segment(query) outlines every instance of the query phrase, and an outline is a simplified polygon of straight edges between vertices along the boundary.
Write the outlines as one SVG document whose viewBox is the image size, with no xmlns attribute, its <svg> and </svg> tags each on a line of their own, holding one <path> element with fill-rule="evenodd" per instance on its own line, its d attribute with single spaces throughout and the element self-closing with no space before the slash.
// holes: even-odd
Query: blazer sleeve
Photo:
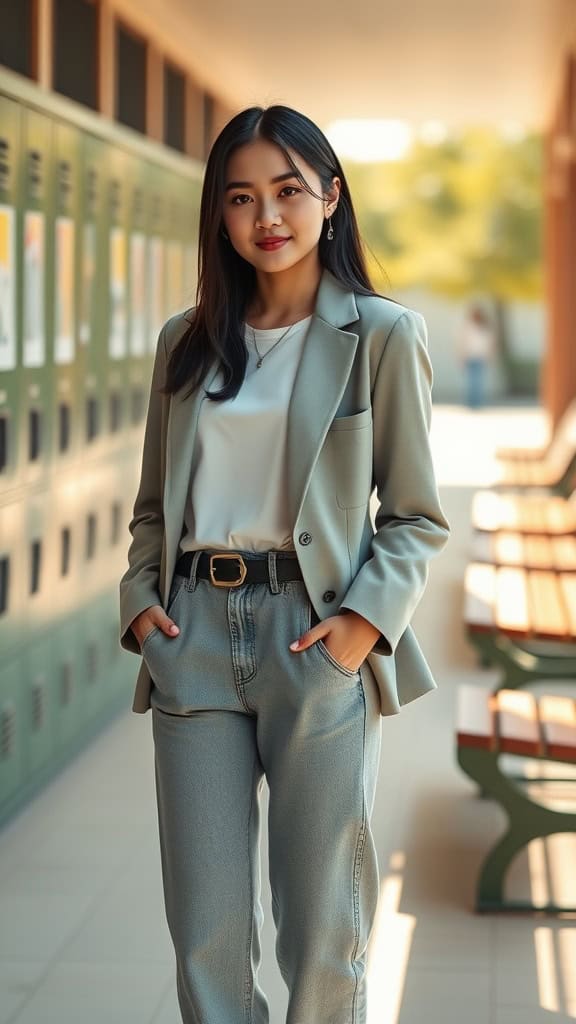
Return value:
<svg viewBox="0 0 576 1024">
<path fill-rule="evenodd" d="M 152 605 L 162 604 L 158 588 L 164 528 L 163 509 L 163 485 L 165 473 L 165 444 L 169 396 L 158 393 L 157 388 L 163 385 L 167 360 L 166 323 L 159 334 L 153 368 L 144 436 L 139 486 L 133 508 L 133 515 L 128 527 L 132 539 L 127 554 L 129 566 L 119 583 L 120 603 L 120 643 L 123 648 L 134 653 L 141 653 L 138 642 L 129 625 L 139 613 Z"/>
<path fill-rule="evenodd" d="M 363 563 L 342 600 L 340 607 L 356 611 L 376 626 L 382 633 L 371 650 L 375 653 L 392 656 L 422 596 L 427 582 L 429 560 L 447 544 L 450 527 L 441 507 L 435 477 L 429 440 L 432 408 L 433 371 L 427 348 L 427 329 L 422 315 L 408 309 L 396 320 L 388 336 L 376 370 L 372 396 L 373 420 L 373 483 L 376 487 L 378 503 L 370 557 Z"/>
</svg>

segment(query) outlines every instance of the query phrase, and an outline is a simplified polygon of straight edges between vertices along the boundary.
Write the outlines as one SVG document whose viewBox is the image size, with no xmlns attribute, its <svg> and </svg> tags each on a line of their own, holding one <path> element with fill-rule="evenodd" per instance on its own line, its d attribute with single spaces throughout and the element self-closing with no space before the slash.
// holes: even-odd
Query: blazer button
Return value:
<svg viewBox="0 0 576 1024">
<path fill-rule="evenodd" d="M 332 590 L 327 590 L 323 595 L 323 601 L 328 603 L 333 601 L 336 595 L 334 591 Z"/>
<path fill-rule="evenodd" d="M 306 545 L 310 543 L 312 539 L 312 535 L 308 532 L 304 532 L 299 535 L 299 541 L 302 545 Z"/>
</svg>

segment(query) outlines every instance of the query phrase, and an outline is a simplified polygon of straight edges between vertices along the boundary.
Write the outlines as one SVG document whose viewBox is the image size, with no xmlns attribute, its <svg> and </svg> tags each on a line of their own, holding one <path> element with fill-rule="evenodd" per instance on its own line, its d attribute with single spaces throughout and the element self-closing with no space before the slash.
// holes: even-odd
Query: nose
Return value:
<svg viewBox="0 0 576 1024">
<path fill-rule="evenodd" d="M 277 224 L 281 223 L 281 217 L 279 213 L 275 208 L 274 202 L 264 200 L 261 205 L 259 211 L 256 221 L 256 228 L 267 228 L 274 224 Z"/>
</svg>

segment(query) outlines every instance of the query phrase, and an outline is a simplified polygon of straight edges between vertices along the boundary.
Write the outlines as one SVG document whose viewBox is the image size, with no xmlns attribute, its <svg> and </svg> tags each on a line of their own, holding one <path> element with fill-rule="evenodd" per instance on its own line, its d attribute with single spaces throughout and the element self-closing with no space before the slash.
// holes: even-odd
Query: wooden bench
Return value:
<svg viewBox="0 0 576 1024">
<path fill-rule="evenodd" d="M 569 485 L 576 468 L 576 400 L 574 400 L 561 418 L 550 444 L 541 458 L 518 456 L 501 460 L 499 477 L 494 486 L 499 487 L 513 487 L 528 488 L 533 487 L 548 488 L 560 494 L 567 494 L 573 488 Z"/>
<path fill-rule="evenodd" d="M 472 552 L 473 560 L 479 562 L 488 562 L 498 565 L 518 566 L 530 569 L 538 568 L 559 571 L 576 571 L 576 536 L 566 535 L 528 535 L 517 532 L 500 530 L 492 533 L 475 531 L 472 542 Z"/>
<path fill-rule="evenodd" d="M 558 421 L 554 432 L 543 447 L 521 448 L 498 448 L 495 456 L 502 462 L 542 461 L 557 457 L 561 454 L 563 445 L 566 440 L 576 436 L 576 398 L 568 406 Z"/>
<path fill-rule="evenodd" d="M 464 613 L 467 638 L 478 651 L 483 665 L 498 664 L 503 672 L 493 692 L 503 688 L 513 689 L 545 679 L 576 680 L 576 572 L 526 568 L 517 566 L 497 565 L 477 561 L 468 563 L 465 575 L 465 592 Z"/>
<path fill-rule="evenodd" d="M 503 494 L 490 490 L 479 490 L 473 496 L 471 517 L 473 529 L 488 532 L 493 532 L 501 530 L 533 534 L 568 535 L 576 532 L 576 493 L 567 498 L 555 495 Z"/>
<path fill-rule="evenodd" d="M 576 799 L 572 811 L 560 810 L 544 800 L 537 800 L 528 791 L 534 787 L 534 778 L 506 775 L 499 766 L 499 755 L 508 754 L 533 759 L 576 764 L 576 700 L 570 697 L 548 695 L 537 698 L 528 692 L 503 689 L 495 694 L 482 687 L 464 684 L 458 690 L 457 713 L 457 760 L 463 771 L 479 785 L 483 794 L 494 798 L 508 815 L 507 830 L 485 857 L 476 885 L 475 906 L 476 911 L 542 911 L 550 913 L 576 912 L 576 906 L 562 906 L 551 901 L 545 904 L 507 899 L 504 894 L 506 875 L 512 860 L 531 840 L 562 832 L 576 832 Z M 576 779 L 540 779 L 537 786 L 545 790 L 548 782 L 571 782 L 576 791 Z"/>
</svg>

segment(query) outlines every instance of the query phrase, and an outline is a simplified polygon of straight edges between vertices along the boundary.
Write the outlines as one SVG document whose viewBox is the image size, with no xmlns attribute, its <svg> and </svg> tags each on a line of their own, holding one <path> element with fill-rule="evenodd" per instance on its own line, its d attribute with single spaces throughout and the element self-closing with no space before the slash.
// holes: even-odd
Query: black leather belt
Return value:
<svg viewBox="0 0 576 1024">
<path fill-rule="evenodd" d="M 196 572 L 198 577 L 208 579 L 216 586 L 238 586 L 244 583 L 268 583 L 270 579 L 267 556 L 244 560 L 241 554 L 233 552 L 213 553 L 202 551 L 197 563 Z M 276 558 L 276 575 L 278 582 L 286 582 L 303 579 L 302 573 L 296 556 L 281 556 Z M 180 556 L 176 564 L 175 571 L 182 575 L 189 575 L 195 551 L 187 551 Z"/>
</svg>

